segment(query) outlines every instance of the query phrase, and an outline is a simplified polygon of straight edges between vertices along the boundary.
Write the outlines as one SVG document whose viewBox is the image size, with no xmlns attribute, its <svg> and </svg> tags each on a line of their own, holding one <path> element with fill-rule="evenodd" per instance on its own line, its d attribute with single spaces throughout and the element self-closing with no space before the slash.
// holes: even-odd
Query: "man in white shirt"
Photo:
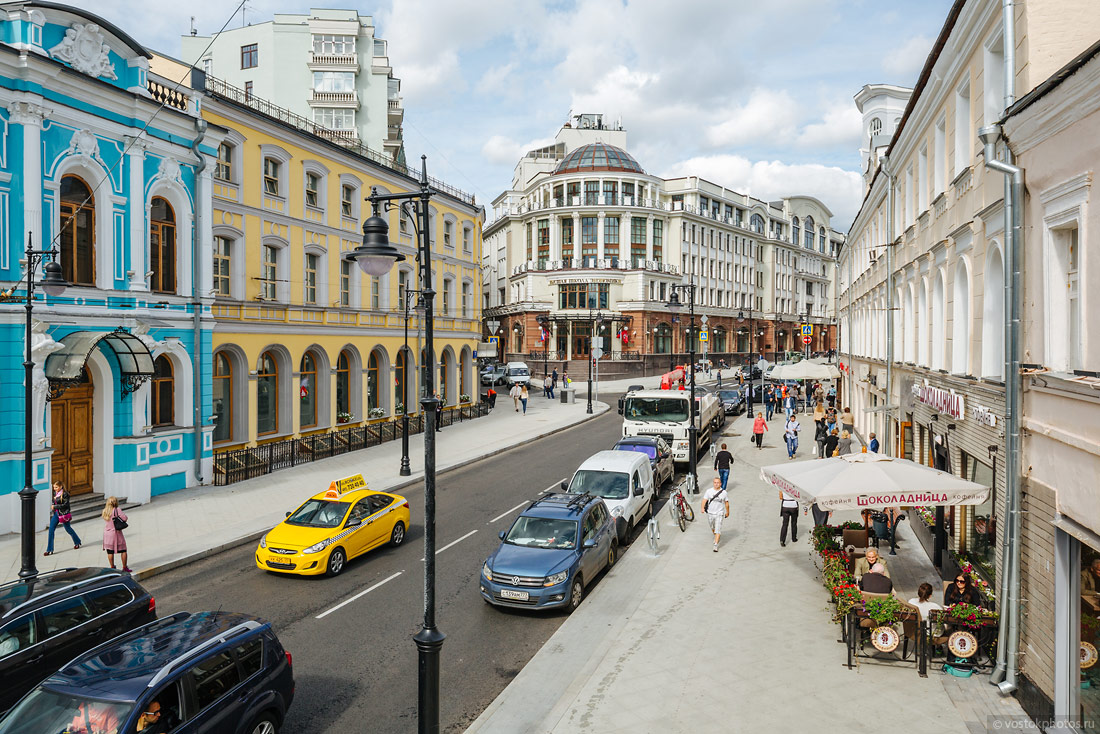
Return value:
<svg viewBox="0 0 1100 734">
<path fill-rule="evenodd" d="M 794 459 L 798 444 L 798 434 L 800 430 L 800 424 L 794 416 L 789 416 L 784 427 L 785 440 L 787 444 L 789 459 Z"/>
<path fill-rule="evenodd" d="M 782 490 L 780 491 L 781 503 L 781 515 L 782 521 L 780 537 L 781 546 L 785 547 L 788 524 L 790 525 L 791 535 L 792 542 L 797 542 L 797 521 L 799 508 L 797 500 L 791 495 Z"/>
<path fill-rule="evenodd" d="M 707 518 L 713 534 L 713 552 L 718 551 L 723 519 L 729 517 L 729 506 L 728 493 L 721 485 L 721 480 L 715 476 L 712 488 L 708 489 L 703 497 L 702 504 L 703 511 Z"/>
</svg>

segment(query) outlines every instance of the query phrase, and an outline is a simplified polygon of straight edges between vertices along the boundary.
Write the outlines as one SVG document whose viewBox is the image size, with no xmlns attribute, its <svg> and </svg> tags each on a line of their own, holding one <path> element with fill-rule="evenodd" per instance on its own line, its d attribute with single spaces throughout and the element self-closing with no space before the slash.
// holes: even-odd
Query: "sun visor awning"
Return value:
<svg viewBox="0 0 1100 734">
<path fill-rule="evenodd" d="M 84 368 L 92 351 L 97 345 L 105 344 L 117 358 L 124 395 L 133 391 L 143 382 L 152 377 L 154 369 L 152 353 L 140 338 L 120 328 L 111 332 L 76 331 L 60 339 L 61 348 L 48 356 L 44 366 L 44 372 L 50 383 L 50 397 L 57 397 L 69 386 L 81 381 Z"/>
</svg>

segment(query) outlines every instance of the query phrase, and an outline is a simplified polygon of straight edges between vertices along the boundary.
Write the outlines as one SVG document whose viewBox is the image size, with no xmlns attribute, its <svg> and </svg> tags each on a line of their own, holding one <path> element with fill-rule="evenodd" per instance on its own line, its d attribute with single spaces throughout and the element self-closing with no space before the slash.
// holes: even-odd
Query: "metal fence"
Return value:
<svg viewBox="0 0 1100 734">
<path fill-rule="evenodd" d="M 258 477 L 283 469 L 400 439 L 402 434 L 401 417 L 386 421 L 336 430 L 326 433 L 274 442 L 252 447 L 221 452 L 214 455 L 214 485 L 221 486 Z M 440 426 L 444 427 L 487 415 L 490 409 L 487 403 L 470 404 L 442 412 Z M 413 435 L 424 431 L 424 418 L 422 413 L 409 416 L 409 434 Z"/>
</svg>

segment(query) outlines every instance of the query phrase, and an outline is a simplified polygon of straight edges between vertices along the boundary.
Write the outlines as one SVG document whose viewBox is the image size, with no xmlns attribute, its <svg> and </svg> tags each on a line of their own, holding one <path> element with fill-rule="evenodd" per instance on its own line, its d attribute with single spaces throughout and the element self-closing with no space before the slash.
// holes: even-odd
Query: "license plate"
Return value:
<svg viewBox="0 0 1100 734">
<path fill-rule="evenodd" d="M 521 601 L 525 601 L 529 600 L 529 592 L 510 590 L 505 589 L 500 592 L 501 598 L 510 599 Z"/>
</svg>

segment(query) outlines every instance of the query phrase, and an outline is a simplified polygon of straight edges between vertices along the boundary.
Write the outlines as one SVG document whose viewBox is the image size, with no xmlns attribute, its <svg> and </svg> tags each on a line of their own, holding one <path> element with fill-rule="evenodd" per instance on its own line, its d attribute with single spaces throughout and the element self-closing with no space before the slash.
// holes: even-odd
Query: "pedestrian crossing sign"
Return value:
<svg viewBox="0 0 1100 734">
<path fill-rule="evenodd" d="M 495 336 L 488 336 L 488 343 L 492 345 L 494 350 L 498 349 L 499 347 L 498 345 L 499 337 Z"/>
<path fill-rule="evenodd" d="M 801 332 L 803 336 L 813 336 L 813 324 L 804 324 L 801 328 Z"/>
<path fill-rule="evenodd" d="M 699 340 L 702 342 L 708 342 L 709 338 L 709 333 L 707 329 L 704 329 L 699 332 Z"/>
</svg>

